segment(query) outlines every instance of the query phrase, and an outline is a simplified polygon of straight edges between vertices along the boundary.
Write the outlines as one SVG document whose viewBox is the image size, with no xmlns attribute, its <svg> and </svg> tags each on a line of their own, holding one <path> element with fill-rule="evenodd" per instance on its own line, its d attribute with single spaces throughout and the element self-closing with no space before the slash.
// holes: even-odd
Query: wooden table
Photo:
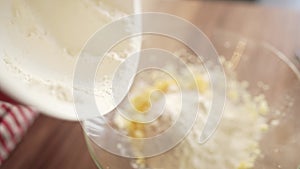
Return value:
<svg viewBox="0 0 300 169">
<path fill-rule="evenodd" d="M 284 9 L 280 9 L 258 6 L 250 3 L 234 2 L 213 2 L 183 1 L 174 3 L 161 3 L 158 5 L 154 5 L 156 11 L 167 11 L 190 20 L 207 34 L 211 34 L 213 29 L 221 29 L 241 34 L 256 39 L 266 40 L 289 56 L 293 56 L 296 49 L 300 47 L 300 12 Z M 97 169 L 89 155 L 83 136 L 82 130 L 79 124 L 75 122 L 68 122 L 40 115 L 27 134 L 7 161 L 3 165 L 0 169 L 55 169 L 59 168 L 66 169 Z"/>
</svg>

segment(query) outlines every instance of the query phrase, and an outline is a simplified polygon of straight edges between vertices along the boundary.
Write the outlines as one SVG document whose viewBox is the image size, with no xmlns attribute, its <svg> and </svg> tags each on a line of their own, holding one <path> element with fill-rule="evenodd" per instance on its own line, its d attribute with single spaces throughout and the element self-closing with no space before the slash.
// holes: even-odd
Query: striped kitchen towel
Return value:
<svg viewBox="0 0 300 169">
<path fill-rule="evenodd" d="M 0 167 L 3 162 L 8 156 L 11 151 L 16 147 L 16 145 L 21 139 L 30 125 L 31 125 L 35 118 L 36 118 L 37 114 L 32 108 L 24 106 L 10 104 L 10 103 L 0 101 Z"/>
</svg>

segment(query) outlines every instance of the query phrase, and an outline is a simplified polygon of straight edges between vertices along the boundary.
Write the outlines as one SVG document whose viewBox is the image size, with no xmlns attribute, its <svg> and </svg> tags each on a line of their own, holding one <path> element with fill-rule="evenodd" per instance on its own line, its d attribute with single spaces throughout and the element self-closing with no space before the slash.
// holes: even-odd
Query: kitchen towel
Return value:
<svg viewBox="0 0 300 169">
<path fill-rule="evenodd" d="M 5 159 L 7 159 L 9 155 L 14 149 L 26 132 L 28 128 L 33 122 L 36 117 L 37 117 L 38 113 L 31 108 L 30 107 L 13 104 L 6 102 L 0 101 L 0 167 L 1 165 Z"/>
</svg>

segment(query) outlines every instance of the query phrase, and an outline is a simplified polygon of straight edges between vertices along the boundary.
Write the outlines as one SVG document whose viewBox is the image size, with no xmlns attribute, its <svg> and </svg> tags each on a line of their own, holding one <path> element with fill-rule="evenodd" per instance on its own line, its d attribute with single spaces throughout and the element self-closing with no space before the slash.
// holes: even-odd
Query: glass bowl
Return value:
<svg viewBox="0 0 300 169">
<path fill-rule="evenodd" d="M 238 85 L 244 85 L 251 96 L 262 96 L 267 102 L 267 107 L 268 113 L 261 115 L 264 119 L 264 126 L 260 126 L 262 131 L 256 145 L 253 145 L 256 149 L 252 153 L 256 154 L 251 164 L 236 161 L 229 159 L 242 150 L 236 149 L 229 149 L 226 154 L 219 155 L 221 150 L 225 147 L 231 147 L 240 144 L 245 141 L 244 138 L 233 139 L 234 137 L 230 134 L 221 136 L 223 141 L 218 144 L 211 143 L 212 139 L 203 144 L 197 146 L 205 146 L 205 144 L 214 144 L 214 149 L 207 156 L 207 160 L 194 158 L 194 161 L 186 160 L 195 157 L 197 152 L 189 147 L 180 149 L 180 146 L 189 144 L 180 143 L 171 150 L 159 155 L 143 159 L 143 162 L 152 164 L 142 167 L 138 166 L 138 159 L 122 157 L 111 153 L 101 148 L 91 138 L 97 135 L 99 139 L 107 140 L 108 143 L 118 146 L 118 143 L 110 139 L 109 134 L 105 132 L 105 127 L 101 128 L 101 124 L 95 127 L 102 130 L 97 132 L 85 132 L 85 136 L 89 151 L 95 162 L 99 168 L 108 169 L 116 169 L 147 168 L 151 169 L 185 168 L 191 169 L 202 168 L 212 169 L 208 163 L 218 163 L 220 168 L 235 168 L 241 169 L 256 168 L 260 169 L 281 168 L 297 169 L 300 165 L 299 157 L 300 147 L 300 123 L 298 123 L 300 116 L 298 112 L 300 109 L 300 72 L 295 63 L 292 62 L 293 58 L 289 58 L 268 43 L 249 39 L 235 34 L 222 31 L 215 31 L 211 39 L 220 56 L 220 60 L 223 60 L 224 69 L 228 78 L 227 89 L 227 98 L 232 97 L 230 91 L 230 79 L 235 79 L 239 82 Z M 178 51 L 180 44 L 172 40 L 165 37 L 161 37 L 149 36 L 144 43 L 144 48 L 151 48 L 155 47 L 164 49 L 175 52 Z M 244 127 L 240 121 L 233 121 L 232 128 L 237 129 Z M 83 126 L 86 130 L 92 125 L 85 125 L 85 121 Z M 187 163 L 193 163 L 194 168 L 190 168 Z M 220 125 L 215 134 L 222 129 L 222 125 Z M 245 130 L 256 127 L 248 125 Z M 181 153 L 173 154 L 178 148 Z M 243 120 L 243 113 L 239 115 Z M 226 101 L 226 107 L 228 107 L 228 102 Z M 202 67 L 200 63 L 198 68 Z"/>
</svg>

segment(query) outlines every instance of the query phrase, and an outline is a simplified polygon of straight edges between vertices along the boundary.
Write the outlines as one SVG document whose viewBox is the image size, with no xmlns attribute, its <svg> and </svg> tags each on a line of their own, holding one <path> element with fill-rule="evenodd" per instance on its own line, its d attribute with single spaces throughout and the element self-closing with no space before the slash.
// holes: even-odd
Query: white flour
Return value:
<svg viewBox="0 0 300 169">
<path fill-rule="evenodd" d="M 203 145 L 198 144 L 197 141 L 200 137 L 204 122 L 209 108 L 204 106 L 195 125 L 192 130 L 182 143 L 170 151 L 156 157 L 146 159 L 143 165 L 145 168 L 156 169 L 154 168 L 172 169 L 176 168 L 181 169 L 230 169 L 234 168 L 241 169 L 248 169 L 253 167 L 255 160 L 260 154 L 259 141 L 263 132 L 268 129 L 264 115 L 269 112 L 267 103 L 262 96 L 252 97 L 247 91 L 244 85 L 232 79 L 229 79 L 229 94 L 225 109 L 221 123 L 216 132 L 210 140 Z M 204 100 L 199 102 L 203 104 L 203 105 L 210 100 L 210 96 L 209 91 L 204 94 Z M 176 99 L 169 101 L 173 104 L 167 104 L 167 108 L 179 104 Z M 168 122 L 160 122 L 156 127 L 160 128 L 162 124 L 167 123 Z M 132 162 L 133 166 L 140 167 L 139 165 Z"/>
</svg>

